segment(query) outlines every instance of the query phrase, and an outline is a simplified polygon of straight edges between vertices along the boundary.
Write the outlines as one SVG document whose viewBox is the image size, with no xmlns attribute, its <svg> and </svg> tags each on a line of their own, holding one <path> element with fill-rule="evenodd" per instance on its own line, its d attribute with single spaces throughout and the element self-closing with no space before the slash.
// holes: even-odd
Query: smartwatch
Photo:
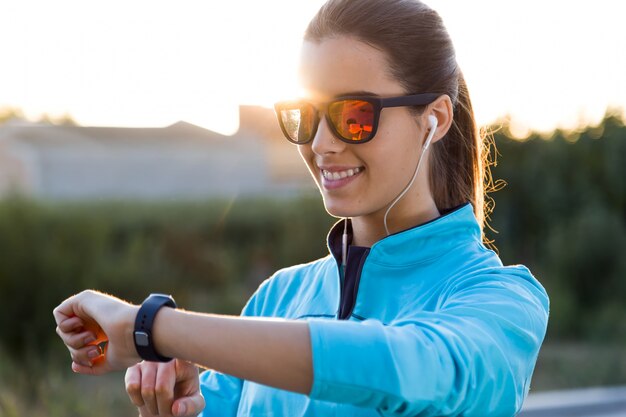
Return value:
<svg viewBox="0 0 626 417">
<path fill-rule="evenodd" d="M 172 359 L 158 354 L 155 349 L 152 334 L 152 329 L 155 317 L 159 310 L 164 306 L 176 308 L 177 306 L 172 296 L 163 294 L 153 293 L 144 300 L 137 314 L 135 322 L 133 337 L 136 350 L 140 357 L 146 361 L 161 362 L 167 362 Z"/>
</svg>

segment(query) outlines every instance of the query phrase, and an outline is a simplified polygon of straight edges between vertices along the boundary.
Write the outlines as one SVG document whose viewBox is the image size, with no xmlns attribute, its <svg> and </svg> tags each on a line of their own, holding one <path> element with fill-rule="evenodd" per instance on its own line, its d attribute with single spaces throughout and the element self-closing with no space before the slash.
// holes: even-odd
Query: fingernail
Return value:
<svg viewBox="0 0 626 417">
<path fill-rule="evenodd" d="M 178 412 L 177 415 L 180 416 L 184 415 L 186 412 L 186 405 L 183 403 L 181 403 L 178 408 Z"/>
<path fill-rule="evenodd" d="M 91 343 L 96 341 L 96 338 L 92 336 L 89 336 L 84 339 L 84 343 L 87 345 Z"/>
<path fill-rule="evenodd" d="M 89 351 L 88 352 L 87 354 L 89 358 L 93 359 L 99 356 L 100 356 L 100 351 L 97 349 L 93 349 Z"/>
</svg>

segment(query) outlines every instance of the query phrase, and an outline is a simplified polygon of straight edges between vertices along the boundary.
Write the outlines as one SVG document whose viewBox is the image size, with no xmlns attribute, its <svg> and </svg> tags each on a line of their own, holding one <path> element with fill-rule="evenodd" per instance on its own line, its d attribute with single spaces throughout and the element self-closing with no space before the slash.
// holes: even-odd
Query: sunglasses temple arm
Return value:
<svg viewBox="0 0 626 417">
<path fill-rule="evenodd" d="M 381 99 L 380 102 L 381 107 L 390 107 L 413 106 L 426 105 L 431 103 L 440 95 L 436 93 L 425 93 L 423 94 L 412 95 L 406 96 L 396 97 Z"/>
</svg>

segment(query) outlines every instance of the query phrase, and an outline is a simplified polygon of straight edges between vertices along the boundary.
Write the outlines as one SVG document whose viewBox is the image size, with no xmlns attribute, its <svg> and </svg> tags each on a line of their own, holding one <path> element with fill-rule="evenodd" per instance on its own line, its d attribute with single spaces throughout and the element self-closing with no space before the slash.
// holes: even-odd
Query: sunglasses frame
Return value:
<svg viewBox="0 0 626 417">
<path fill-rule="evenodd" d="M 416 106 L 426 105 L 431 103 L 442 94 L 435 93 L 422 93 L 409 95 L 383 98 L 377 96 L 363 95 L 353 95 L 339 96 L 330 101 L 317 106 L 306 100 L 301 100 L 283 101 L 276 103 L 274 107 L 280 127 L 285 137 L 292 143 L 299 145 L 303 145 L 312 141 L 316 134 L 321 120 L 319 111 L 323 112 L 330 130 L 336 138 L 346 143 L 353 144 L 361 144 L 369 141 L 373 139 L 377 131 L 380 115 L 383 108 L 393 107 Z M 372 130 L 368 138 L 361 140 L 346 139 L 338 132 L 328 113 L 329 106 L 333 103 L 345 100 L 356 100 L 368 102 L 372 105 L 374 113 L 372 124 Z M 286 110 L 292 110 L 302 106 L 303 103 L 310 106 L 314 111 L 314 118 L 310 138 L 304 142 L 292 140 L 285 127 L 281 115 L 281 111 Z"/>
</svg>

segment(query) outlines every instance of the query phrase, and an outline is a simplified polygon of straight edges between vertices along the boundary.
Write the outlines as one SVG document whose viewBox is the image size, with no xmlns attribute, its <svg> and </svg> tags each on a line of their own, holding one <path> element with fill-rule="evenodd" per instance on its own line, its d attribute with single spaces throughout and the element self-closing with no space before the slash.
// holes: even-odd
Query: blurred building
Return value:
<svg viewBox="0 0 626 417">
<path fill-rule="evenodd" d="M 15 192 L 39 198 L 57 200 L 104 199 L 200 199 L 214 197 L 261 195 L 290 195 L 313 189 L 313 184 L 294 146 L 284 140 L 275 120 L 272 110 L 250 106 L 241 107 L 239 132 L 232 136 L 225 136 L 197 126 L 182 122 L 163 128 L 123 128 L 44 125 L 13 121 L 0 126 L 0 195 Z"/>
</svg>

